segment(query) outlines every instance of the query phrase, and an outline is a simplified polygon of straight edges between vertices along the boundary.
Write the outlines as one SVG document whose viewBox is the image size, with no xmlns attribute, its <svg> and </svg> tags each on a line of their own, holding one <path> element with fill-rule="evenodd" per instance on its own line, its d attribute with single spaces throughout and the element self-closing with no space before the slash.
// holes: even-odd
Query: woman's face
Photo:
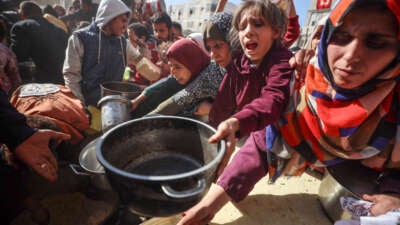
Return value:
<svg viewBox="0 0 400 225">
<path fill-rule="evenodd" d="M 191 78 L 192 75 L 190 70 L 182 64 L 180 63 L 176 60 L 171 58 L 170 60 L 169 58 L 168 64 L 170 68 L 170 71 L 172 75 L 177 81 L 179 84 L 184 85 L 188 83 Z"/>
<path fill-rule="evenodd" d="M 238 27 L 238 34 L 241 45 L 244 52 L 249 59 L 254 63 L 258 65 L 260 64 L 264 56 L 266 55 L 273 44 L 274 40 L 279 37 L 279 29 L 271 27 L 271 25 L 262 17 L 258 17 L 254 16 L 253 10 L 251 8 L 242 12 L 241 18 Z"/>
<path fill-rule="evenodd" d="M 229 44 L 224 41 L 216 39 L 210 38 L 209 37 L 206 41 L 206 45 L 207 47 L 210 51 L 210 55 L 213 60 L 222 67 L 225 67 L 230 63 L 231 57 Z"/>
<path fill-rule="evenodd" d="M 396 21 L 392 15 L 385 14 L 369 9 L 359 10 L 355 9 L 348 14 L 345 18 L 342 25 L 335 31 L 327 48 L 327 55 L 329 66 L 336 84 L 341 88 L 350 89 L 358 87 L 373 78 L 389 64 L 399 53 L 396 36 L 397 32 L 396 25 Z"/>
</svg>

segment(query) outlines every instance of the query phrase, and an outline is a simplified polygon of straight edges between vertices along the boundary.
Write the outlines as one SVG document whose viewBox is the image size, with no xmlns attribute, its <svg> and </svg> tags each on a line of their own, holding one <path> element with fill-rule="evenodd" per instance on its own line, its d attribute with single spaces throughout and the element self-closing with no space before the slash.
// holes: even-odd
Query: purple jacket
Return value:
<svg viewBox="0 0 400 225">
<path fill-rule="evenodd" d="M 289 82 L 293 71 L 288 62 L 292 54 L 285 47 L 279 46 L 272 48 L 264 58 L 261 64 L 256 68 L 252 65 L 250 60 L 243 54 L 237 55 L 227 69 L 227 73 L 221 83 L 216 97 L 209 115 L 210 124 L 215 127 L 224 120 L 232 116 L 240 120 L 240 137 L 247 136 L 250 132 L 262 129 L 266 126 L 276 121 L 285 108 L 288 101 L 289 93 Z"/>
</svg>

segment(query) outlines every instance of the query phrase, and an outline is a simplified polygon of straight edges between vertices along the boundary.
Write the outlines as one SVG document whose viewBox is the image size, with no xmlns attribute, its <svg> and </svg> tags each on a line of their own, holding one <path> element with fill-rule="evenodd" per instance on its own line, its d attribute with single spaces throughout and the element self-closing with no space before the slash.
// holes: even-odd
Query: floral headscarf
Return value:
<svg viewBox="0 0 400 225">
<path fill-rule="evenodd" d="M 203 35 L 204 43 L 207 39 L 211 38 L 221 40 L 225 42 L 229 42 L 227 36 L 232 26 L 232 18 L 233 18 L 232 14 L 225 12 L 220 12 L 212 15 L 209 21 L 206 23 Z"/>
</svg>

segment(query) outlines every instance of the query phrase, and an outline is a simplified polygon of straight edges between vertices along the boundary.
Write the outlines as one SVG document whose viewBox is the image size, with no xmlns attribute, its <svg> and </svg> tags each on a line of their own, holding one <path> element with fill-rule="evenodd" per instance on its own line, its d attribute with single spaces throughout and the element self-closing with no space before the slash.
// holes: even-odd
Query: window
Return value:
<svg viewBox="0 0 400 225">
<path fill-rule="evenodd" d="M 214 4 L 211 4 L 210 10 L 211 12 L 215 12 L 216 8 L 217 8 L 217 4 L 213 3 Z"/>
<path fill-rule="evenodd" d="M 193 7 L 191 7 L 189 11 L 189 16 L 193 15 L 195 12 L 195 8 Z"/>
</svg>

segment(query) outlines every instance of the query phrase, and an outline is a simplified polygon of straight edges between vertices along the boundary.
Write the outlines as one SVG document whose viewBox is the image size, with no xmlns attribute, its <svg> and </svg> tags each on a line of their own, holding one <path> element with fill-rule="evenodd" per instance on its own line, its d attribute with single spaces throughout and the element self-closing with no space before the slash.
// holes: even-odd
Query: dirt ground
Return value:
<svg viewBox="0 0 400 225">
<path fill-rule="evenodd" d="M 320 180 L 313 177 L 307 174 L 305 174 L 300 177 L 280 178 L 274 185 L 269 185 L 266 178 L 262 179 L 255 187 L 248 197 L 240 203 L 235 204 L 229 203 L 222 208 L 221 212 L 217 213 L 211 224 L 216 225 L 222 224 L 227 225 L 332 225 L 331 221 L 327 218 L 323 211 L 318 199 L 318 191 Z"/>
<path fill-rule="evenodd" d="M 217 213 L 212 221 L 209 225 L 331 225 L 333 224 L 324 213 L 318 199 L 318 193 L 319 185 L 321 181 L 307 174 L 305 174 L 300 177 L 282 178 L 278 179 L 276 183 L 272 185 L 268 184 L 267 178 L 262 179 L 255 187 L 248 197 L 241 202 L 236 204 L 230 203 L 226 205 Z M 179 219 L 179 215 L 167 218 L 154 218 L 141 224 L 143 225 L 174 225 Z"/>
</svg>

